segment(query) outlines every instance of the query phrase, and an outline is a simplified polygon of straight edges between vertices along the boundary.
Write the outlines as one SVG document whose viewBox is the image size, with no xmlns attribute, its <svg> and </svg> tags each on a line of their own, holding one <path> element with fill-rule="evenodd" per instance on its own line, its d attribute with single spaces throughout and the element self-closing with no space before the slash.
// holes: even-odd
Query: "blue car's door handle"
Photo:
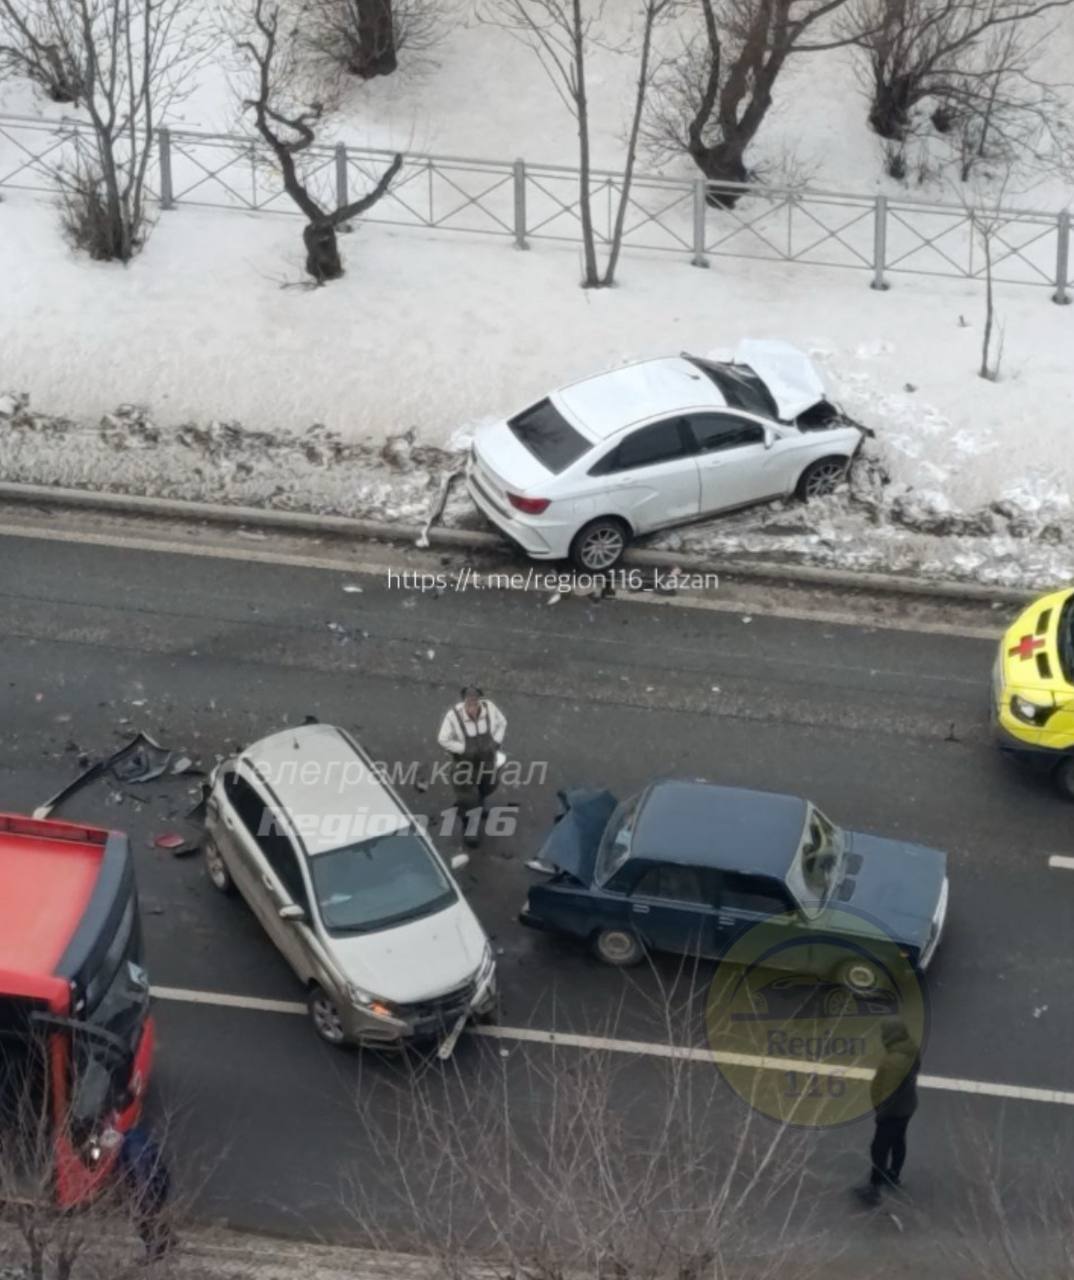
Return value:
<svg viewBox="0 0 1074 1280">
<path fill-rule="evenodd" d="M 633 911 L 637 913 L 648 913 L 650 909 L 649 905 L 639 904 L 635 904 L 633 907 Z"/>
</svg>

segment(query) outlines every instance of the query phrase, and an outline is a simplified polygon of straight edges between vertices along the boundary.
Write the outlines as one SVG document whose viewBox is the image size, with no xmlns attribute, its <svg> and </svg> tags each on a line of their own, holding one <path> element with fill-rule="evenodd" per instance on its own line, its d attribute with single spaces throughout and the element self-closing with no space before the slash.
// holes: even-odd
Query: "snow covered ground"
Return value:
<svg viewBox="0 0 1074 1280">
<path fill-rule="evenodd" d="M 586 372 L 650 354 L 726 347 L 742 336 L 788 338 L 815 355 L 834 398 L 877 431 L 874 463 L 845 494 L 814 508 L 768 508 L 668 536 L 672 546 L 1035 585 L 1074 577 L 1074 382 L 1069 369 L 1074 309 L 1051 305 L 1046 289 L 1000 287 L 996 300 L 1005 335 L 1002 381 L 978 379 L 984 298 L 978 282 L 897 276 L 889 293 L 871 292 L 866 273 L 719 258 L 706 272 L 677 257 L 627 253 L 615 291 L 580 291 L 576 248 L 544 244 L 520 254 L 506 241 L 364 225 L 342 241 L 348 276 L 323 290 L 304 287 L 297 219 L 183 209 L 162 215 L 145 252 L 127 269 L 86 262 L 65 247 L 48 200 L 5 191 L 0 216 L 0 391 L 30 395 L 35 414 L 0 417 L 0 473 L 9 478 L 414 519 L 423 515 L 440 471 L 472 426 Z M 500 30 L 459 26 L 435 53 L 435 64 L 354 90 L 324 138 L 488 157 L 574 163 L 571 123 L 527 50 Z M 843 53 L 787 74 L 761 141 L 761 155 L 776 156 L 789 147 L 828 187 L 894 191 L 861 111 L 847 112 L 857 81 Z M 621 64 L 602 54 L 593 67 L 597 162 L 614 164 L 627 105 Z M 236 129 L 239 120 L 221 68 L 209 70 L 175 122 L 204 129 Z M 10 84 L 0 91 L 0 110 L 53 113 Z M 381 458 L 385 439 L 413 430 L 418 446 L 409 457 Z M 1072 194 L 1056 179 L 1033 193 L 1034 207 L 1057 207 Z M 1073 14 L 1048 52 L 1060 64 L 1074 49 Z M 144 406 L 144 413 L 101 419 L 122 402 Z M 457 500 L 447 518 L 473 518 Z"/>
</svg>

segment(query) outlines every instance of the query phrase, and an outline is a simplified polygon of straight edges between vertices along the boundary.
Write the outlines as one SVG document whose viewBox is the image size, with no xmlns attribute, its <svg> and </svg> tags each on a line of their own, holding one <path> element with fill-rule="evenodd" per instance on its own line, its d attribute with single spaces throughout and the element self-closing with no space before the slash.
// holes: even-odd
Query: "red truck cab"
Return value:
<svg viewBox="0 0 1074 1280">
<path fill-rule="evenodd" d="M 0 814 L 0 1146 L 6 1129 L 15 1126 L 20 1139 L 6 1146 L 21 1153 L 20 1178 L 37 1191 L 43 1174 L 61 1208 L 87 1203 L 103 1187 L 116 1161 L 122 1136 L 140 1116 L 151 1067 L 155 1036 L 147 974 L 142 966 L 142 943 L 132 856 L 128 839 L 122 833 L 64 822 Z"/>
</svg>

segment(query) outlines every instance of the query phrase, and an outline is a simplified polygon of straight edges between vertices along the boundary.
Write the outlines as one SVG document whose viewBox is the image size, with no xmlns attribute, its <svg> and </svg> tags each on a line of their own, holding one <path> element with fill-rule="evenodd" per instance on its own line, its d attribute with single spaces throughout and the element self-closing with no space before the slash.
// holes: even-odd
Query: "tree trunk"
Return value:
<svg viewBox="0 0 1074 1280">
<path fill-rule="evenodd" d="M 592 217 L 590 174 L 591 164 L 585 54 L 585 26 L 580 0 L 572 0 L 572 54 L 575 83 L 574 97 L 576 106 L 579 143 L 579 210 L 583 241 L 584 269 L 583 287 L 599 287 L 600 283 L 597 260 L 595 236 Z"/>
<path fill-rule="evenodd" d="M 739 139 L 723 140 L 713 146 L 696 149 L 692 153 L 692 157 L 704 176 L 712 183 L 745 184 L 748 180 L 748 173 L 744 161 L 746 142 Z M 733 209 L 744 193 L 735 189 L 715 190 L 710 188 L 707 193 L 707 203 L 714 208 Z"/>
<path fill-rule="evenodd" d="M 354 0 L 357 18 L 357 49 L 348 66 L 349 71 L 363 79 L 390 74 L 397 68 L 392 0 Z"/>
<path fill-rule="evenodd" d="M 876 84 L 868 118 L 869 125 L 880 137 L 896 141 L 904 141 L 910 128 L 910 112 L 917 99 L 917 86 L 913 76 L 902 74 Z"/>
<path fill-rule="evenodd" d="M 344 273 L 338 246 L 336 231 L 332 225 L 321 223 L 310 223 L 303 229 L 303 239 L 307 254 L 305 266 L 307 273 L 319 283 L 340 278 Z"/>
</svg>

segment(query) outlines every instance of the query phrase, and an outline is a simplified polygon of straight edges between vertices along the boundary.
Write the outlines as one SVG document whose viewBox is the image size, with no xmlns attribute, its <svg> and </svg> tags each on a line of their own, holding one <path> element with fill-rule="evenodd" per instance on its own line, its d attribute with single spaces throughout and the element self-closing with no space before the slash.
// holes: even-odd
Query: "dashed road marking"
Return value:
<svg viewBox="0 0 1074 1280">
<path fill-rule="evenodd" d="M 830 1064 L 714 1051 L 706 1048 L 538 1029 L 495 1026 L 474 1026 L 469 1032 L 485 1038 L 518 1043 L 531 1043 L 695 1063 L 753 1067 L 759 1070 L 777 1070 L 868 1079 L 874 1074 L 867 1068 L 843 1068 Z M 1074 1091 L 1069 1091 L 921 1074 L 918 1079 L 919 1087 L 936 1091 L 1074 1107 Z M 304 1003 L 166 987 L 154 987 L 151 992 L 157 1000 L 295 1015 L 307 1014 Z"/>
<path fill-rule="evenodd" d="M 1048 860 L 1049 868 L 1060 869 L 1074 870 L 1074 857 L 1070 856 L 1056 855 L 1051 855 Z"/>
</svg>

